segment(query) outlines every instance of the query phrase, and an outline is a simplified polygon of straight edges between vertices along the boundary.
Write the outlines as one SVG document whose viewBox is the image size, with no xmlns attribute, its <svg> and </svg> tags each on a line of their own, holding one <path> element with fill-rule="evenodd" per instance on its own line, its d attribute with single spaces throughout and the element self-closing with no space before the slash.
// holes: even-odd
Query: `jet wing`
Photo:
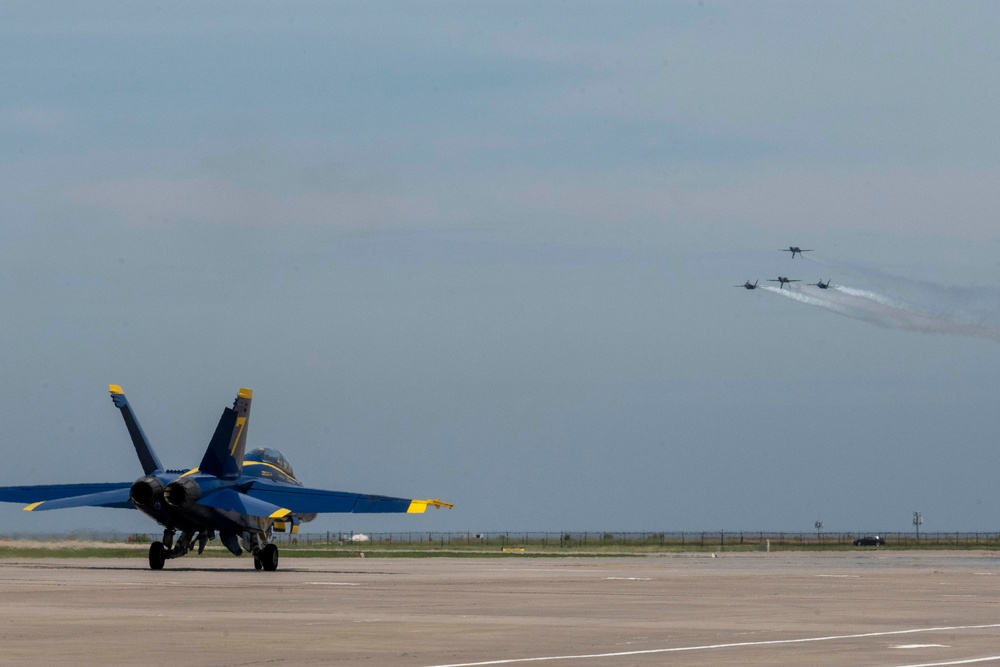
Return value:
<svg viewBox="0 0 1000 667">
<path fill-rule="evenodd" d="M 126 487 L 107 491 L 32 503 L 23 509 L 27 511 L 40 511 L 91 506 L 125 508 L 135 509 L 130 500 L 130 489 Z"/>
<path fill-rule="evenodd" d="M 245 494 L 297 514 L 330 513 L 423 513 L 428 506 L 451 508 L 453 505 L 437 500 L 416 500 L 375 495 L 359 494 L 278 484 L 262 480 L 255 480 Z"/>
<path fill-rule="evenodd" d="M 113 507 L 135 509 L 129 498 L 130 481 L 120 483 L 92 483 L 22 486 L 0 487 L 0 502 L 28 503 L 26 510 L 43 510 L 90 506 Z"/>
</svg>

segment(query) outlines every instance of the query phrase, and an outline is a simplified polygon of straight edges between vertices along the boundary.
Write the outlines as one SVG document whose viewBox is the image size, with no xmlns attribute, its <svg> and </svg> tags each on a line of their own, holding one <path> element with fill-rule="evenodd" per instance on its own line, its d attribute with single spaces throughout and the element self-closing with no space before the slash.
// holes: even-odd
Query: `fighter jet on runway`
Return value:
<svg viewBox="0 0 1000 667">
<path fill-rule="evenodd" d="M 786 284 L 790 284 L 792 282 L 799 282 L 802 280 L 796 279 L 788 279 L 787 277 L 783 277 L 779 276 L 778 278 L 774 279 L 769 279 L 770 282 L 779 282 L 780 284 L 779 289 L 783 289 Z"/>
<path fill-rule="evenodd" d="M 796 246 L 791 246 L 786 249 L 781 249 L 782 251 L 791 252 L 792 256 L 793 260 L 795 256 L 798 253 L 801 257 L 801 253 L 806 252 L 812 251 L 812 249 L 802 249 Z"/>
<path fill-rule="evenodd" d="M 738 285 L 735 287 L 742 287 L 748 290 L 752 290 L 757 288 L 757 284 L 759 280 L 751 284 L 748 279 L 743 285 Z"/>
<path fill-rule="evenodd" d="M 273 448 L 257 448 L 245 454 L 247 430 L 252 394 L 250 389 L 240 389 L 232 409 L 226 407 L 199 466 L 189 470 L 167 470 L 160 462 L 139 425 L 120 386 L 109 385 L 112 401 L 120 409 L 145 475 L 134 482 L 66 484 L 0 487 L 0 501 L 26 503 L 27 512 L 87 506 L 137 508 L 164 527 L 163 541 L 150 544 L 149 561 L 150 569 L 162 570 L 165 560 L 181 557 L 197 546 L 199 555 L 215 536 L 237 557 L 246 551 L 253 555 L 255 569 L 277 570 L 279 549 L 271 540 L 274 530 L 297 533 L 300 522 L 313 520 L 317 513 L 423 513 L 428 506 L 452 508 L 451 504 L 436 500 L 417 500 L 325 490 L 304 487 L 283 455 Z"/>
</svg>

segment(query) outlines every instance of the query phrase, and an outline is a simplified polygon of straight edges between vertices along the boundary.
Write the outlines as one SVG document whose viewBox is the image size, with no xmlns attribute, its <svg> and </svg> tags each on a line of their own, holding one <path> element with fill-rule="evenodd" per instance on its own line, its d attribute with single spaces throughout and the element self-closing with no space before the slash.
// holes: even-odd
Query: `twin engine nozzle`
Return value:
<svg viewBox="0 0 1000 667">
<path fill-rule="evenodd" d="M 182 477 L 168 484 L 165 490 L 164 495 L 168 504 L 174 507 L 186 509 L 192 509 L 201 496 L 201 487 L 195 480 L 188 477 Z"/>
<path fill-rule="evenodd" d="M 134 482 L 130 490 L 130 497 L 135 505 L 143 507 L 149 507 L 163 498 L 164 491 L 164 487 L 162 483 L 158 478 L 151 476 L 147 476 Z"/>
<path fill-rule="evenodd" d="M 201 489 L 198 483 L 190 478 L 182 477 L 164 486 L 161 480 L 154 476 L 148 476 L 135 481 L 130 490 L 130 497 L 137 506 L 149 507 L 161 500 L 165 500 L 168 505 L 179 508 L 189 509 L 193 507 L 201 496 Z"/>
</svg>

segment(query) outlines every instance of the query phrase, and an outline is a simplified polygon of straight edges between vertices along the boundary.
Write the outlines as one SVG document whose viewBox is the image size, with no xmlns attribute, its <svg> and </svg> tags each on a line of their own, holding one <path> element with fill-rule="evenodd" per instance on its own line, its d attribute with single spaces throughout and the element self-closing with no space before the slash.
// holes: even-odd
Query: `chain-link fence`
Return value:
<svg viewBox="0 0 1000 667">
<path fill-rule="evenodd" d="M 765 546 L 791 548 L 824 548 L 853 546 L 856 539 L 868 536 L 878 536 L 891 548 L 927 548 L 932 547 L 1000 549 L 1000 532 L 921 533 L 918 538 L 915 533 L 889 532 L 885 533 L 781 532 L 748 531 L 682 532 L 565 532 L 401 532 L 375 533 L 351 532 L 310 533 L 275 535 L 277 541 L 302 545 L 338 545 L 351 544 L 433 546 L 454 548 L 524 546 L 548 549 L 576 549 L 590 547 L 638 547 L 715 550 L 729 548 L 760 548 Z"/>
</svg>

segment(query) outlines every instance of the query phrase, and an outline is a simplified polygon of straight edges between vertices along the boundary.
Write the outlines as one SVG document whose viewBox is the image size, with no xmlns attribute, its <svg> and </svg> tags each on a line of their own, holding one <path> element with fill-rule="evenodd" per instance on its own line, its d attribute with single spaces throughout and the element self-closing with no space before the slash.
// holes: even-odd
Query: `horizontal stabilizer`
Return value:
<svg viewBox="0 0 1000 667">
<path fill-rule="evenodd" d="M 297 514 L 330 513 L 419 513 L 424 511 L 428 505 L 451 507 L 446 502 L 427 500 L 415 500 L 382 496 L 278 485 L 262 480 L 255 480 L 246 495 L 286 508 Z"/>
<path fill-rule="evenodd" d="M 105 507 L 128 508 L 135 509 L 129 498 L 130 488 L 126 487 L 101 492 L 50 500 L 37 501 L 23 508 L 27 511 L 41 511 L 81 507 Z"/>
<path fill-rule="evenodd" d="M 107 491 L 124 489 L 128 500 L 128 491 L 132 482 L 120 482 L 118 483 L 86 483 L 0 487 L 0 502 L 9 502 L 25 504 L 95 494 Z"/>
<path fill-rule="evenodd" d="M 241 514 L 260 517 L 283 518 L 290 514 L 289 510 L 249 496 L 231 489 L 224 489 L 205 496 L 199 500 L 198 504 L 226 511 L 236 512 Z"/>
</svg>

